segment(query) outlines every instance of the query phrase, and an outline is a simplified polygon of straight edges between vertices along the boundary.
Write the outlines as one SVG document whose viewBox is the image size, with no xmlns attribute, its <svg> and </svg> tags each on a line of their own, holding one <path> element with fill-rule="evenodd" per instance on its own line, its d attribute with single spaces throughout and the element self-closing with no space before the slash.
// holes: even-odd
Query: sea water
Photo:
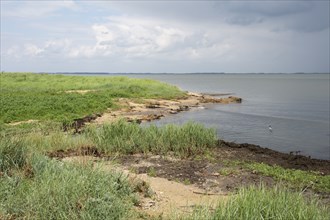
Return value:
<svg viewBox="0 0 330 220">
<path fill-rule="evenodd" d="M 200 122 L 207 126 L 216 128 L 219 137 L 225 140 L 240 143 L 247 143 L 256 144 L 286 153 L 292 152 L 321 159 L 330 159 L 330 155 L 329 94 L 329 74 L 202 74 L 159 74 L 155 75 L 149 74 L 133 74 L 127 76 L 138 78 L 151 78 L 175 85 L 184 90 L 195 92 L 213 93 L 217 94 L 230 93 L 243 99 L 242 104 L 216 104 L 208 105 L 206 109 L 197 109 L 183 113 L 168 116 L 154 123 L 158 124 L 175 123 L 181 124 L 190 121 Z M 272 128 L 272 132 L 269 131 L 269 124 Z"/>
</svg>

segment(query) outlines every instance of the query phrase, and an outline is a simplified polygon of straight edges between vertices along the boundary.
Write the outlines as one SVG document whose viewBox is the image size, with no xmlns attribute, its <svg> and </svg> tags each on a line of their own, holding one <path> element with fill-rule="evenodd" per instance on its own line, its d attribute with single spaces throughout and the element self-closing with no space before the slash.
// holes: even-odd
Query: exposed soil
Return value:
<svg viewBox="0 0 330 220">
<path fill-rule="evenodd" d="M 220 98 L 214 97 L 210 95 L 206 95 L 195 93 L 188 93 L 187 96 L 173 100 L 155 99 L 142 99 L 136 100 L 124 98 L 121 98 L 116 101 L 121 108 L 117 110 L 108 109 L 107 111 L 102 114 L 95 114 L 87 116 L 83 118 L 75 119 L 71 125 L 63 125 L 64 131 L 66 131 L 70 129 L 74 129 L 75 133 L 81 132 L 86 123 L 95 123 L 100 124 L 112 122 L 121 118 L 126 120 L 130 122 L 134 121 L 140 123 L 159 119 L 167 115 L 172 114 L 176 114 L 183 111 L 186 111 L 192 108 L 204 108 L 204 105 L 208 103 L 220 103 L 224 104 L 233 103 L 241 103 L 242 99 L 238 97 L 232 96 L 224 97 Z M 72 91 L 66 91 L 69 92 L 77 92 L 81 93 L 81 90 L 76 90 Z"/>
<path fill-rule="evenodd" d="M 141 162 L 149 162 L 157 167 L 164 166 L 172 166 L 171 168 L 167 173 L 169 179 L 174 171 L 169 171 L 172 170 L 178 170 L 187 168 L 190 169 L 187 176 L 192 176 L 191 174 L 195 169 L 200 170 L 206 167 L 206 163 L 219 164 L 229 161 L 239 161 L 263 163 L 271 165 L 277 165 L 285 168 L 314 171 L 320 172 L 321 174 L 330 175 L 330 160 L 325 160 L 313 159 L 305 156 L 278 152 L 270 149 L 251 144 L 240 144 L 218 140 L 218 147 L 212 150 L 212 158 L 209 160 L 195 158 L 185 159 L 180 159 L 173 157 L 166 156 L 137 154 L 131 155 L 125 155 L 118 157 L 123 165 L 128 166 L 132 165 L 138 167 L 143 172 L 143 166 L 141 166 Z M 60 150 L 48 153 L 48 156 L 55 158 L 62 159 L 66 157 L 77 156 L 92 156 L 112 159 L 111 158 L 99 151 L 96 147 L 90 146 L 87 146 L 77 149 Z M 198 182 L 196 179 L 192 178 L 192 182 Z"/>
<path fill-rule="evenodd" d="M 94 92 L 97 90 L 66 90 L 65 93 L 74 93 L 85 94 L 90 92 Z"/>
<path fill-rule="evenodd" d="M 290 152 L 289 154 L 283 153 L 266 148 L 261 147 L 257 145 L 249 144 L 245 143 L 241 144 L 219 140 L 218 146 L 220 146 L 214 150 L 217 152 L 215 153 L 217 160 L 230 160 L 251 161 L 273 165 L 278 165 L 285 168 L 317 171 L 322 173 L 325 175 L 330 175 L 330 160 L 313 159 L 307 156 L 299 155 L 299 152 Z"/>
<path fill-rule="evenodd" d="M 100 158 L 89 156 L 75 156 L 71 157 L 62 158 L 66 162 L 88 164 L 92 162 L 97 163 L 99 168 L 107 172 L 119 171 L 127 175 L 128 179 L 134 187 L 136 192 L 140 194 L 139 204 L 136 204 L 138 211 L 143 211 L 144 214 L 155 217 L 168 217 L 172 214 L 186 212 L 192 212 L 195 207 L 203 205 L 208 205 L 211 207 L 215 207 L 220 200 L 226 200 L 228 196 L 220 193 L 208 193 L 197 186 L 192 184 L 185 184 L 177 181 L 173 181 L 160 177 L 153 177 L 144 173 L 139 174 L 127 169 L 128 167 L 118 164 L 113 163 L 113 160 L 105 161 Z"/>
</svg>

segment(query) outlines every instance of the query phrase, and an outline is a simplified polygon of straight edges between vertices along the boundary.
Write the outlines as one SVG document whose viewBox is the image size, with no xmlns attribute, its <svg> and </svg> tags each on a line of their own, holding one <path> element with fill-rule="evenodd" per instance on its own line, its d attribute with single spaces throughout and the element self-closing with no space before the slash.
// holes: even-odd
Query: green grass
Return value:
<svg viewBox="0 0 330 220">
<path fill-rule="evenodd" d="M 148 168 L 148 170 L 147 175 L 152 177 L 156 177 L 157 176 L 157 172 L 154 167 L 152 167 Z"/>
<path fill-rule="evenodd" d="M 202 154 L 208 149 L 216 147 L 217 137 L 215 129 L 205 127 L 199 124 L 191 122 L 185 124 L 181 126 L 173 125 L 167 125 L 159 127 L 153 125 L 142 127 L 135 123 L 129 123 L 122 120 L 111 124 L 106 124 L 99 128 L 95 127 L 88 127 L 86 132 L 88 137 L 91 138 L 98 148 L 102 151 L 108 153 L 113 153 L 115 152 L 124 154 L 141 153 L 153 153 L 163 155 L 167 154 L 169 152 L 174 152 L 174 154 L 183 158 L 192 156 Z"/>
<path fill-rule="evenodd" d="M 264 163 L 248 162 L 233 160 L 228 161 L 223 161 L 226 166 L 229 166 L 224 170 L 228 169 L 230 170 L 232 169 L 238 171 L 240 167 L 260 174 L 265 176 L 269 176 L 274 178 L 279 181 L 285 182 L 291 187 L 297 188 L 302 190 L 306 188 L 312 189 L 317 192 L 321 192 L 330 193 L 330 175 L 324 175 L 319 172 L 311 171 L 306 171 L 293 169 L 289 169 L 276 165 L 269 165 Z M 225 171 L 224 175 L 227 173 Z"/>
<path fill-rule="evenodd" d="M 211 210 L 207 207 L 202 207 L 196 208 L 192 215 L 177 216 L 173 218 L 179 219 L 194 220 L 204 219 L 209 220 L 225 220 L 229 219 L 242 220 L 269 220 L 273 219 L 294 220 L 307 220 L 311 219 L 320 220 L 328 219 L 330 212 L 329 207 L 322 206 L 317 202 L 317 198 L 312 198 L 308 200 L 300 193 L 290 191 L 282 186 L 277 186 L 273 188 L 267 188 L 263 186 L 258 187 L 253 186 L 245 188 L 241 188 L 236 195 L 229 197 L 227 201 L 221 201 L 214 211 Z"/>
<path fill-rule="evenodd" d="M 176 87 L 157 81 L 145 79 L 136 79 L 125 77 L 66 76 L 60 75 L 23 73 L 0 73 L 1 90 L 0 97 L 1 103 L 0 122 L 5 123 L 29 120 L 31 119 L 45 121 L 49 120 L 69 123 L 74 119 L 83 117 L 91 114 L 104 112 L 107 108 L 111 108 L 115 107 L 114 99 L 119 98 L 161 98 L 170 99 L 184 96 L 185 94 Z M 76 93 L 67 93 L 68 90 L 92 90 L 84 94 Z"/>
<path fill-rule="evenodd" d="M 84 133 L 73 135 L 69 133 L 61 131 L 60 125 L 56 124 L 54 126 L 36 123 L 33 128 L 30 124 L 15 126 L 4 125 L 6 128 L 0 132 L 0 137 L 4 140 L 15 138 L 27 144 L 30 150 L 35 152 L 44 153 L 60 150 L 77 149 L 85 147 L 95 147 L 101 152 L 108 154 L 119 153 L 123 154 L 144 153 L 151 153 L 164 155 L 172 151 L 177 156 L 185 158 L 192 156 L 201 155 L 208 152 L 212 148 L 216 147 L 217 137 L 215 129 L 203 127 L 203 125 L 191 122 L 181 125 L 167 125 L 158 127 L 154 125 L 142 126 L 136 123 L 130 123 L 123 120 L 120 120 L 111 124 L 106 124 L 101 126 L 97 125 L 91 125 L 87 126 Z"/>
<path fill-rule="evenodd" d="M 244 165 L 249 169 L 256 171 L 264 175 L 273 177 L 279 180 L 283 180 L 288 182 L 296 187 L 303 188 L 307 187 L 313 189 L 317 191 L 330 193 L 330 175 L 322 175 L 318 172 L 306 171 L 291 169 L 286 169 L 282 167 L 278 166 L 272 166 L 262 163 L 248 163 Z"/>
<path fill-rule="evenodd" d="M 224 176 L 237 175 L 239 174 L 239 170 L 236 169 L 232 167 L 227 167 L 223 168 L 219 170 L 219 174 Z"/>
<path fill-rule="evenodd" d="M 19 169 L 23 168 L 26 164 L 27 153 L 28 149 L 25 146 L 21 140 L 9 139 L 5 138 L 7 139 L 4 139 L 0 140 L 0 172 L 3 173 L 7 173 L 11 171 L 13 169 Z"/>
<path fill-rule="evenodd" d="M 132 187 L 124 176 L 119 173 L 103 172 L 99 169 L 89 165 L 75 165 L 52 160 L 42 155 L 20 150 L 29 148 L 20 142 L 12 141 L 2 141 L 0 145 L 1 156 L 0 161 L 1 172 L 0 179 L 0 219 L 127 219 L 134 218 L 134 212 L 132 208 L 136 201 L 136 196 Z"/>
</svg>

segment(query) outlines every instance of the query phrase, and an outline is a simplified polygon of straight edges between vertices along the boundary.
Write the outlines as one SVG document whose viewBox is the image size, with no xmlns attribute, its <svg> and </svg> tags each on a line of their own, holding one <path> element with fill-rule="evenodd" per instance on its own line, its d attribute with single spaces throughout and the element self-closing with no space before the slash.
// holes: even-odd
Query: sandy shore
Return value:
<svg viewBox="0 0 330 220">
<path fill-rule="evenodd" d="M 136 101 L 136 100 L 122 98 L 118 100 L 119 105 L 123 107 L 116 111 L 110 111 L 105 113 L 100 117 L 98 117 L 93 123 L 101 123 L 110 122 L 115 120 L 119 118 L 123 118 L 129 121 L 135 121 L 139 123 L 159 119 L 167 115 L 172 114 L 176 114 L 182 111 L 186 111 L 193 108 L 204 108 L 206 103 L 220 103 L 224 104 L 231 103 L 240 103 L 243 99 L 236 97 L 232 96 L 220 98 L 216 98 L 209 95 L 205 95 L 194 93 L 188 93 L 188 96 L 181 99 L 170 100 L 158 99 L 144 99 Z"/>
</svg>

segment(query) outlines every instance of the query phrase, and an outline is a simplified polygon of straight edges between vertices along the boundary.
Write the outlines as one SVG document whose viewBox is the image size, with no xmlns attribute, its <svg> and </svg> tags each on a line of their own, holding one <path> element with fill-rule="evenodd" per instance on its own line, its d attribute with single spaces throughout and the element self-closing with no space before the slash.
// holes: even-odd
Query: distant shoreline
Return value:
<svg viewBox="0 0 330 220">
<path fill-rule="evenodd" d="M 267 73 L 261 72 L 251 73 L 245 72 L 247 73 L 240 72 L 242 73 L 238 73 L 230 72 L 232 73 L 222 72 L 171 72 L 32 72 L 30 73 L 43 74 L 57 74 L 62 75 L 60 74 L 67 75 L 197 75 L 201 74 L 210 75 L 246 75 L 244 74 L 251 75 L 307 75 L 330 74 L 330 73 L 324 72 L 323 73 L 315 72 L 306 73 L 304 72 L 278 73 Z"/>
</svg>

